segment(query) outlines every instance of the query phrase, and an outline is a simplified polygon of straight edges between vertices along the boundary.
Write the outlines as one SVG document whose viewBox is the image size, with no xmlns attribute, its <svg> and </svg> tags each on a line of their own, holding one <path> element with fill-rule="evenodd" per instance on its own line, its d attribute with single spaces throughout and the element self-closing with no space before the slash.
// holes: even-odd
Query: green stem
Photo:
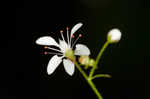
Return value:
<svg viewBox="0 0 150 99">
<path fill-rule="evenodd" d="M 74 62 L 77 68 L 81 73 L 85 79 L 88 79 L 88 77 L 86 73 L 85 73 L 77 62 Z"/>
<path fill-rule="evenodd" d="M 102 77 L 111 78 L 111 76 L 107 74 L 98 74 L 92 77 L 92 81 L 93 79 Z"/>
<path fill-rule="evenodd" d="M 92 81 L 82 69 L 78 63 L 76 61 L 75 64 L 77 68 L 81 73 L 88 83 L 95 93 L 99 99 L 103 99 L 103 98 L 97 89 L 95 85 Z"/>
<path fill-rule="evenodd" d="M 93 78 L 92 77 L 94 73 L 98 63 L 104 51 L 109 44 L 109 43 L 110 42 L 106 41 L 99 53 L 96 59 L 95 65 L 93 67 L 91 71 L 90 70 L 89 78 Z"/>
</svg>

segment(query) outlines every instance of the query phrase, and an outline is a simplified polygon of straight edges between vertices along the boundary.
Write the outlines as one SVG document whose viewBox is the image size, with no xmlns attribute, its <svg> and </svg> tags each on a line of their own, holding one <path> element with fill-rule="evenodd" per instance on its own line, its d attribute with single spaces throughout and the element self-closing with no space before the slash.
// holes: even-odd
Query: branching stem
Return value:
<svg viewBox="0 0 150 99">
<path fill-rule="evenodd" d="M 85 73 L 77 62 L 75 62 L 75 64 L 77 68 L 81 73 L 88 83 L 93 90 L 95 94 L 96 94 L 99 99 L 103 99 L 102 95 L 100 93 L 97 89 L 94 83 L 93 83 L 92 79 L 89 78 L 86 73 Z"/>
<path fill-rule="evenodd" d="M 100 59 L 101 59 L 101 57 L 104 51 L 109 44 L 109 42 L 107 40 L 105 44 L 104 44 L 97 57 L 96 60 L 95 64 L 91 70 L 89 76 L 89 78 L 93 78 L 92 77 L 96 69 Z"/>
</svg>

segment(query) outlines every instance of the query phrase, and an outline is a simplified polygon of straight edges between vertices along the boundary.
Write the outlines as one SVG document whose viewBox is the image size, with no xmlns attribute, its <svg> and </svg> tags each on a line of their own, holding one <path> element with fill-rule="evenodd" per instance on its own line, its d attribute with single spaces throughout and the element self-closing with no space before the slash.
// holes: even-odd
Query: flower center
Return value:
<svg viewBox="0 0 150 99">
<path fill-rule="evenodd" d="M 72 49 L 70 48 L 71 49 L 67 49 L 65 52 L 65 57 L 66 57 L 72 60 L 74 59 L 74 53 Z"/>
</svg>

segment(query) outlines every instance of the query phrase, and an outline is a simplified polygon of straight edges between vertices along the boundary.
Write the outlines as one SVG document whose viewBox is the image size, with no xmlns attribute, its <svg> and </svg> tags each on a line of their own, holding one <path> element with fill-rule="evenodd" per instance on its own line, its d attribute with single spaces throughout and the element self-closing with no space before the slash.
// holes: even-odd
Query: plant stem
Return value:
<svg viewBox="0 0 150 99">
<path fill-rule="evenodd" d="M 110 42 L 106 41 L 99 53 L 96 59 L 95 65 L 93 67 L 90 72 L 89 77 L 89 78 L 93 78 L 92 77 L 94 73 L 98 63 L 104 51 L 109 44 L 109 43 Z"/>
<path fill-rule="evenodd" d="M 103 98 L 97 89 L 95 85 L 90 78 L 88 81 L 88 83 L 91 87 L 99 99 L 103 99 Z"/>
<path fill-rule="evenodd" d="M 76 62 L 74 62 L 77 68 L 81 73 L 85 79 L 89 79 L 88 78 L 87 74 L 83 71 L 79 64 L 75 61 Z"/>
<path fill-rule="evenodd" d="M 81 73 L 88 83 L 95 93 L 99 99 L 103 99 L 103 98 L 97 89 L 95 85 L 92 81 L 82 69 L 78 63 L 76 62 L 74 62 L 77 68 Z"/>
<path fill-rule="evenodd" d="M 111 76 L 107 74 L 96 74 L 98 75 L 94 75 L 92 78 L 92 80 L 96 78 L 101 78 L 102 77 L 107 78 L 111 78 Z"/>
</svg>

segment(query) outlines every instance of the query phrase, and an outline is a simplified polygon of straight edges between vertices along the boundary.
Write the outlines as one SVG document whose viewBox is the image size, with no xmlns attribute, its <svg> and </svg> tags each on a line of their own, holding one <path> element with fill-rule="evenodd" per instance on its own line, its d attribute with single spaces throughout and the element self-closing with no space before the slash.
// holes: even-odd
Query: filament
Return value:
<svg viewBox="0 0 150 99">
<path fill-rule="evenodd" d="M 69 46 L 71 44 L 69 38 L 69 28 L 68 27 L 66 28 L 67 32 L 67 40 Z"/>
<path fill-rule="evenodd" d="M 72 47 L 73 49 L 73 47 L 77 41 L 78 41 L 79 37 L 73 42 Z"/>
<path fill-rule="evenodd" d="M 51 54 L 58 55 L 62 55 L 64 54 L 58 53 L 46 52 L 46 54 Z"/>
<path fill-rule="evenodd" d="M 73 49 L 73 47 L 76 43 L 81 36 L 82 38 L 82 35 L 80 33 L 79 35 L 75 41 L 73 42 L 72 47 Z"/>
<path fill-rule="evenodd" d="M 65 40 L 63 35 L 63 31 L 61 29 L 60 34 L 61 32 L 61 36 L 63 40 L 64 42 Z"/>
<path fill-rule="evenodd" d="M 46 45 L 45 49 L 49 49 L 60 52 L 63 53 L 59 50 L 54 48 L 48 47 Z"/>
<path fill-rule="evenodd" d="M 72 38 L 72 35 L 70 35 L 70 46 L 72 42 L 72 40 L 71 42 Z"/>
</svg>

